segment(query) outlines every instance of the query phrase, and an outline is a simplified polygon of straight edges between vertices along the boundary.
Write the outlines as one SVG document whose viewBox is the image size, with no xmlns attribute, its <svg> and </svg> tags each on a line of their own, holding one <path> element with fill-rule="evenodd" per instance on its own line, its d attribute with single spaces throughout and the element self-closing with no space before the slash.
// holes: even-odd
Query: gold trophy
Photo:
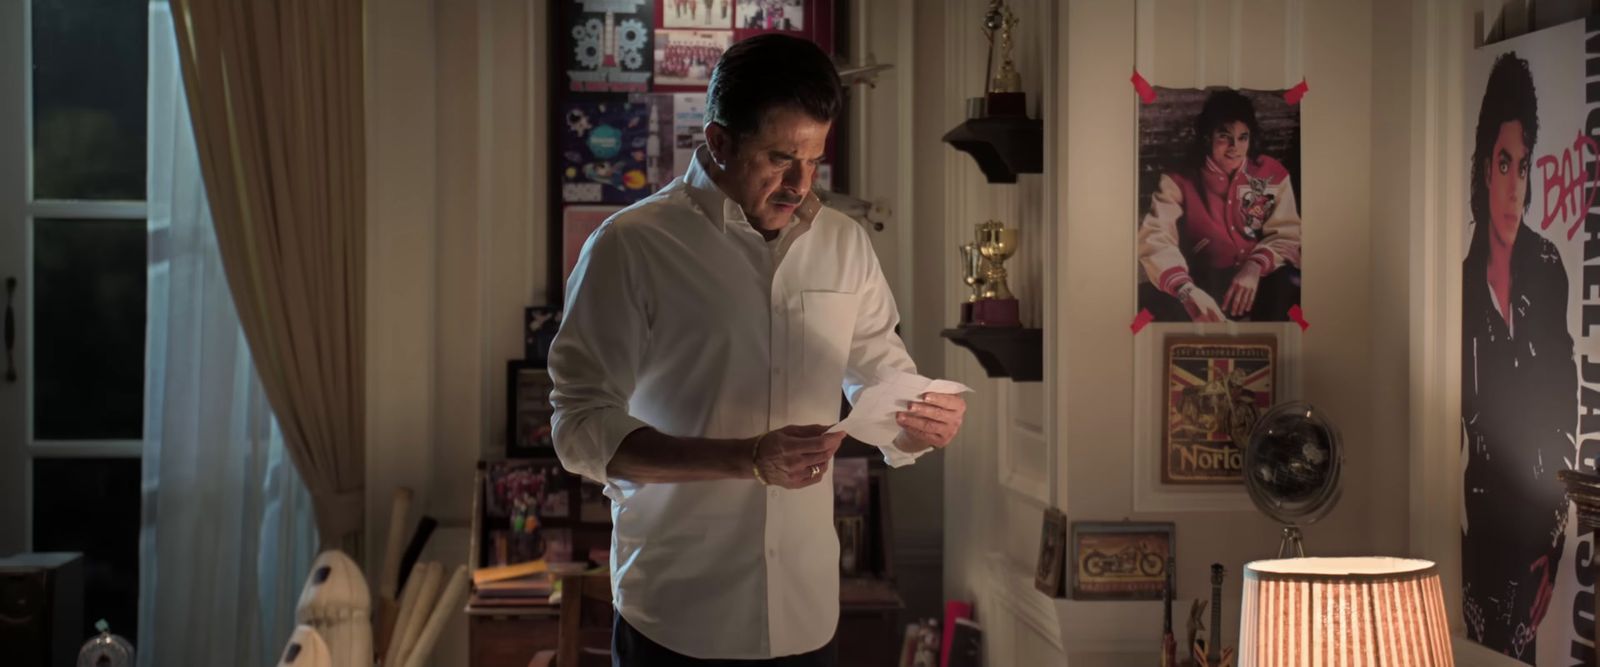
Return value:
<svg viewBox="0 0 1600 667">
<path fill-rule="evenodd" d="M 1018 302 L 1006 283 L 1007 273 L 1002 264 L 1016 253 L 1018 241 L 1018 229 L 1007 227 L 1001 221 L 991 220 L 977 225 L 977 247 L 984 261 L 981 299 L 973 304 L 973 322 L 981 326 L 1010 327 L 1020 326 Z"/>
<path fill-rule="evenodd" d="M 971 291 L 965 302 L 961 304 L 960 325 L 965 327 L 973 322 L 973 306 L 982 296 L 984 289 L 986 270 L 985 261 L 978 243 L 974 241 L 963 244 L 957 248 L 962 262 L 963 281 Z"/>
<path fill-rule="evenodd" d="M 1012 56 L 1013 39 L 1012 32 L 1018 21 L 1015 15 L 1002 0 L 992 0 L 985 15 L 984 33 L 990 44 L 989 60 L 992 65 L 997 49 L 1001 64 L 988 83 L 986 93 L 986 110 L 989 116 L 1024 116 L 1026 112 L 1025 96 L 1022 90 L 1021 77 L 1016 69 Z M 986 77 L 989 73 L 991 66 L 986 66 Z M 998 45 L 995 38 L 997 31 L 999 35 Z"/>
</svg>

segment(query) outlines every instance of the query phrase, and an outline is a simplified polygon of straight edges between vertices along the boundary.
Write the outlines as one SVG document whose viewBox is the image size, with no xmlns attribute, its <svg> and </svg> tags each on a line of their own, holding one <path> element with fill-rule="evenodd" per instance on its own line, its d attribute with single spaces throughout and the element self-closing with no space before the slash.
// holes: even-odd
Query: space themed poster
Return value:
<svg viewBox="0 0 1600 667">
<path fill-rule="evenodd" d="M 647 161 L 650 132 L 650 105 L 643 101 L 631 101 L 628 95 L 604 95 L 568 99 L 561 105 L 559 133 L 561 200 L 566 203 L 629 204 L 642 198 L 651 192 Z"/>
</svg>

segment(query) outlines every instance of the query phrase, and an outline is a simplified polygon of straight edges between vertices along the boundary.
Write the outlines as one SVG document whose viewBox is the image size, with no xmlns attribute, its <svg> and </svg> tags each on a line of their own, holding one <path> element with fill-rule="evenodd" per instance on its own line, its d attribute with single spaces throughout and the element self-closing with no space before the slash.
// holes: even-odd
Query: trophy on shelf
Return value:
<svg viewBox="0 0 1600 667">
<path fill-rule="evenodd" d="M 1003 222 L 991 220 L 976 225 L 976 242 L 962 245 L 961 253 L 964 260 L 964 282 L 974 289 L 974 294 L 962 308 L 963 324 L 992 327 L 1020 327 L 1018 302 L 1008 286 L 1004 262 L 1015 254 L 1018 241 L 1018 229 L 1005 226 Z"/>
<path fill-rule="evenodd" d="M 983 31 L 991 47 L 985 72 L 987 78 L 985 104 L 987 114 L 991 116 L 1026 116 L 1025 95 L 1022 91 L 1021 77 L 1016 68 L 1012 58 L 1013 38 L 1012 32 L 1018 21 L 1011 9 L 1001 0 L 991 0 L 985 16 Z M 1001 64 L 997 72 L 992 70 L 997 50 Z"/>
<path fill-rule="evenodd" d="M 972 291 L 961 305 L 960 323 L 963 327 L 972 324 L 974 304 L 982 298 L 985 278 L 985 262 L 978 243 L 974 241 L 963 244 L 958 247 L 959 254 L 962 262 L 963 282 Z"/>
</svg>

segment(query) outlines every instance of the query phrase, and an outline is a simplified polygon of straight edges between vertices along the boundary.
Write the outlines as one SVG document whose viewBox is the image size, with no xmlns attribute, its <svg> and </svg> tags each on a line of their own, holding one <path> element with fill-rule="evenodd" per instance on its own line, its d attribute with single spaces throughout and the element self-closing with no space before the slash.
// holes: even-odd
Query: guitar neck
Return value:
<svg viewBox="0 0 1600 667">
<path fill-rule="evenodd" d="M 1222 617 L 1221 606 L 1222 578 L 1222 569 L 1220 565 L 1213 565 L 1213 583 L 1211 623 L 1211 636 L 1208 648 L 1208 664 L 1219 664 L 1221 657 L 1221 621 Z"/>
<path fill-rule="evenodd" d="M 1173 571 L 1175 567 L 1174 560 L 1169 558 L 1167 562 L 1167 573 L 1165 590 L 1163 597 L 1164 607 L 1163 626 L 1165 635 L 1170 636 L 1172 633 L 1172 604 L 1175 593 L 1174 589 L 1175 577 Z"/>
</svg>

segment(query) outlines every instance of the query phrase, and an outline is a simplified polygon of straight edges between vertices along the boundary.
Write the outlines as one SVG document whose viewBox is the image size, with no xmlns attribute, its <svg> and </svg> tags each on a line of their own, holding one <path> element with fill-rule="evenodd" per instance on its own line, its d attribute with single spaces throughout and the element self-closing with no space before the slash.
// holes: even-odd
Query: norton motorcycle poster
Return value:
<svg viewBox="0 0 1600 667">
<path fill-rule="evenodd" d="M 1600 69 L 1591 66 L 1600 56 L 1600 19 L 1590 17 L 1480 47 L 1468 53 L 1464 80 L 1463 165 L 1468 184 L 1461 285 L 1462 614 L 1467 638 L 1532 666 L 1593 664 L 1594 545 L 1592 531 L 1580 531 L 1556 472 L 1572 467 L 1592 471 L 1600 448 L 1600 280 L 1600 271 L 1586 270 L 1600 261 L 1600 213 L 1593 207 L 1600 188 Z"/>
<path fill-rule="evenodd" d="M 1164 412 L 1161 476 L 1164 484 L 1237 484 L 1243 481 L 1243 451 L 1256 420 L 1275 402 L 1276 341 L 1273 337 L 1173 336 L 1165 340 L 1166 355 L 1165 374 L 1167 403 Z"/>
</svg>

